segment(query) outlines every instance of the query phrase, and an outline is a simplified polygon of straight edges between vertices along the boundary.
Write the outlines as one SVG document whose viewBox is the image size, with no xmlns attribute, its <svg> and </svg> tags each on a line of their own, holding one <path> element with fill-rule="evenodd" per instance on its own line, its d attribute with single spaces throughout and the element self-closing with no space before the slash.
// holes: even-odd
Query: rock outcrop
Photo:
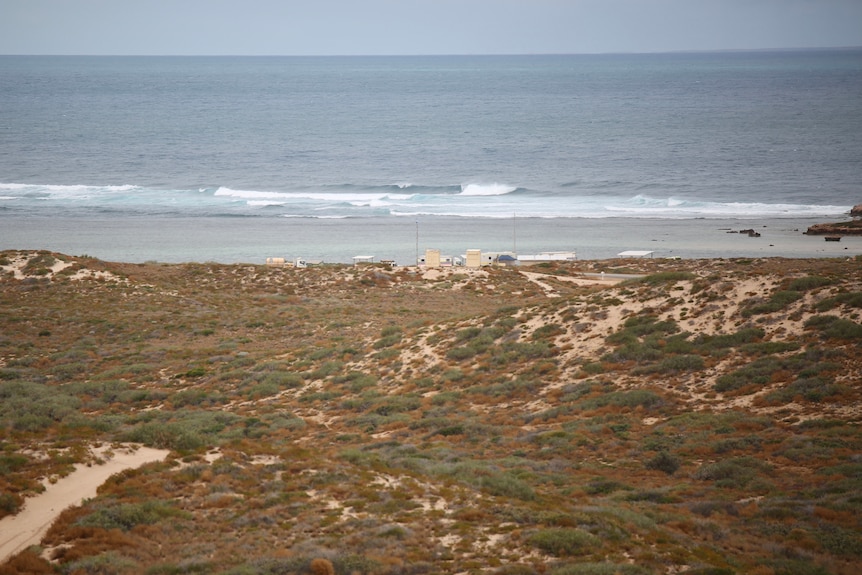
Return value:
<svg viewBox="0 0 862 575">
<path fill-rule="evenodd" d="M 862 235 L 862 220 L 855 220 L 847 222 L 827 223 L 815 224 L 809 227 L 805 233 L 807 235 L 828 235 L 832 236 L 853 235 Z M 857 206 L 861 208 L 862 206 Z"/>
<path fill-rule="evenodd" d="M 850 211 L 850 215 L 855 218 L 862 218 L 862 204 L 856 204 Z"/>
</svg>

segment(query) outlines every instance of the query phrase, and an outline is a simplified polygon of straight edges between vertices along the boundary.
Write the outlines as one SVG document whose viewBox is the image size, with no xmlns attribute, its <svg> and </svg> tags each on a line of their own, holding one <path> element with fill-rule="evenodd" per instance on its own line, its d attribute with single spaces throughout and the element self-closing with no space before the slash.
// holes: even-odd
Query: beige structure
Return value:
<svg viewBox="0 0 862 575">
<path fill-rule="evenodd" d="M 477 268 L 481 267 L 482 263 L 481 258 L 481 250 L 477 249 L 467 249 L 465 256 L 465 263 L 466 267 L 473 268 Z"/>
<path fill-rule="evenodd" d="M 441 266 L 440 249 L 432 249 L 428 248 L 430 249 L 426 249 L 425 256 L 425 266 L 429 268 L 438 268 Z"/>
</svg>

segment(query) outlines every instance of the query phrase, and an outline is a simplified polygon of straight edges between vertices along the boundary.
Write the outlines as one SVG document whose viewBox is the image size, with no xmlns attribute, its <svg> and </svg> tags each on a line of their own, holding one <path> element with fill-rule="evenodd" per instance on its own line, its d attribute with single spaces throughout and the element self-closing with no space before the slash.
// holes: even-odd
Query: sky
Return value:
<svg viewBox="0 0 862 575">
<path fill-rule="evenodd" d="M 185 55 L 365 55 L 610 53 L 801 48 L 862 46 L 862 0 L 0 0 L 0 54 Z"/>
</svg>

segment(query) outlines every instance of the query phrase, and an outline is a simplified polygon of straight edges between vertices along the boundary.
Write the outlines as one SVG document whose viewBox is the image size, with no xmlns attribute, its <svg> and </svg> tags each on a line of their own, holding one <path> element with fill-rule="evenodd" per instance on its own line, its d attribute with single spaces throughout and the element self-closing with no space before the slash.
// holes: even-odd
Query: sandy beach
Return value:
<svg viewBox="0 0 862 575">
<path fill-rule="evenodd" d="M 28 498 L 22 510 L 16 515 L 3 518 L 0 522 L 0 563 L 30 546 L 38 544 L 58 515 L 66 508 L 79 504 L 85 500 L 96 496 L 98 487 L 114 474 L 152 462 L 162 460 L 168 455 L 169 451 L 135 446 L 125 446 L 111 450 L 101 450 L 101 457 L 107 459 L 103 464 L 88 466 L 79 464 L 73 473 L 52 483 L 46 481 L 46 490 L 36 497 Z"/>
<path fill-rule="evenodd" d="M 609 259 L 626 250 L 648 250 L 656 257 L 703 258 L 760 257 L 852 257 L 862 253 L 862 236 L 845 237 L 839 242 L 825 242 L 822 236 L 806 236 L 804 231 L 820 219 L 727 220 L 664 220 L 621 218 L 595 219 L 560 219 L 520 218 L 513 220 L 458 218 L 417 219 L 365 218 L 339 220 L 268 218 L 54 218 L 5 219 L 0 249 L 47 249 L 73 255 L 89 255 L 103 260 L 139 263 L 149 261 L 170 262 L 264 263 L 267 257 L 283 257 L 290 261 L 297 257 L 331 263 L 350 263 L 356 254 L 369 254 L 378 259 L 394 259 L 398 265 L 411 265 L 426 248 L 440 249 L 442 254 L 460 256 L 468 249 L 536 254 L 545 251 L 575 251 L 579 259 Z M 756 229 L 759 238 L 738 233 L 744 229 Z"/>
</svg>

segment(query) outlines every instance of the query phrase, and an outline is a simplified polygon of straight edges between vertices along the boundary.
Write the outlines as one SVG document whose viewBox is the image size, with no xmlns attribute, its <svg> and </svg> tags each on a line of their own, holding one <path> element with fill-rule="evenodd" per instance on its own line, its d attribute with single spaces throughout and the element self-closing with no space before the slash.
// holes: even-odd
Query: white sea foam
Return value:
<svg viewBox="0 0 862 575">
<path fill-rule="evenodd" d="M 250 200 L 245 203 L 249 206 L 254 207 L 280 206 L 284 206 L 288 203 L 284 201 L 266 200 Z"/>
<path fill-rule="evenodd" d="M 225 187 L 220 187 L 213 194 L 217 197 L 232 197 L 254 201 L 267 200 L 278 200 L 284 202 L 299 200 L 310 200 L 332 202 L 369 202 L 388 199 L 397 200 L 408 200 L 414 196 L 410 194 L 394 194 L 387 192 L 329 192 L 299 191 L 287 192 L 269 191 L 237 190 Z"/>
<path fill-rule="evenodd" d="M 491 184 L 478 184 L 473 183 L 462 185 L 462 190 L 460 195 L 465 196 L 495 196 L 508 194 L 515 191 L 518 188 L 508 185 L 495 183 Z"/>
</svg>

